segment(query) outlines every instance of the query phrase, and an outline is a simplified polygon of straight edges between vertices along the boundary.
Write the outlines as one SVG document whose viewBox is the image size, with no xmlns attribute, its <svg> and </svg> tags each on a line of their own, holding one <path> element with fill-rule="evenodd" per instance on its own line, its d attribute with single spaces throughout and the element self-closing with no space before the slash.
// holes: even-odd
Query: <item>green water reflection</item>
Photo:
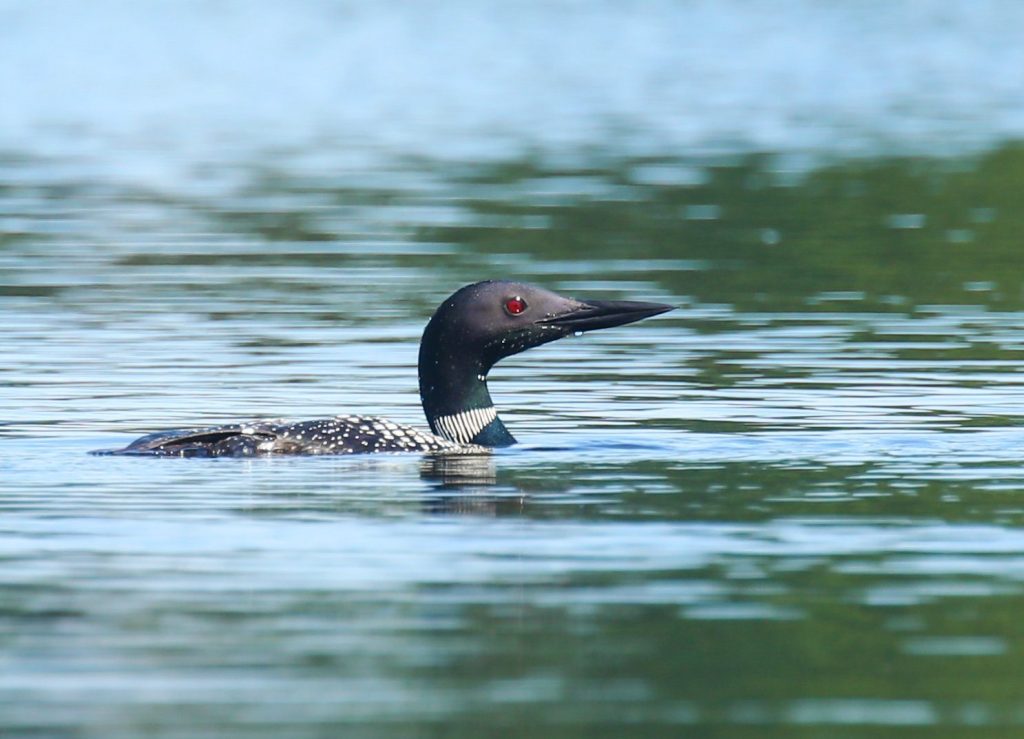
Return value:
<svg viewBox="0 0 1024 739">
<path fill-rule="evenodd" d="M 1019 243 L 1022 213 L 1019 206 L 1024 148 L 1011 146 L 971 161 L 903 159 L 846 163 L 810 172 L 785 169 L 785 162 L 771 157 L 752 157 L 699 169 L 698 182 L 671 183 L 696 169 L 693 161 L 628 161 L 603 170 L 561 170 L 530 161 L 495 167 L 481 167 L 465 174 L 459 204 L 474 213 L 466 225 L 424 227 L 419 234 L 428 241 L 453 242 L 487 254 L 526 253 L 542 259 L 631 260 L 634 271 L 644 272 L 643 260 L 652 260 L 648 272 L 663 286 L 702 302 L 727 303 L 742 311 L 819 310 L 909 311 L 923 304 L 983 305 L 995 309 L 1018 310 L 1023 299 L 1024 269 Z M 667 183 L 636 183 L 636 173 L 654 169 Z M 481 185 L 512 194 L 502 198 L 472 197 Z M 601 280 L 601 264 L 593 264 L 586 278 Z M 563 194 L 550 185 L 565 182 Z"/>
<path fill-rule="evenodd" d="M 1019 682 L 1024 644 L 1024 467 L 1020 465 L 1021 340 L 1024 147 L 1014 144 L 970 160 L 875 159 L 811 168 L 779 157 L 602 159 L 569 168 L 540 155 L 487 165 L 401 161 L 370 186 L 343 172 L 296 172 L 284 156 L 247 168 L 205 169 L 221 195 L 156 194 L 84 179 L 3 179 L 0 304 L 9 321 L 0 384 L 0 437 L 12 452 L 0 458 L 0 665 L 0 734 L 53 736 L 816 736 L 1006 736 L 1024 724 Z M 416 422 L 415 343 L 425 317 L 452 286 L 489 276 L 520 277 L 572 293 L 671 300 L 682 310 L 626 331 L 559 343 L 496 369 L 493 388 L 524 446 L 485 460 L 287 460 L 208 463 L 90 458 L 83 453 L 159 425 L 362 410 Z M 46 169 L 20 159 L 5 166 Z"/>
</svg>

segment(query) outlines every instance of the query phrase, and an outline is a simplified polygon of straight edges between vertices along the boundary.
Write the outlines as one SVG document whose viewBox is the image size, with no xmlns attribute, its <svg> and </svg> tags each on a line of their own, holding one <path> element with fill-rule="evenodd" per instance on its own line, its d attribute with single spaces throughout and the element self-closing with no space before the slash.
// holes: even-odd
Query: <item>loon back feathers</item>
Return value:
<svg viewBox="0 0 1024 739">
<path fill-rule="evenodd" d="M 432 434 L 376 417 L 350 415 L 293 423 L 265 420 L 203 428 L 165 431 L 144 436 L 122 449 L 98 452 L 104 454 L 189 457 L 278 455 L 283 454 L 343 454 L 381 452 L 480 453 L 491 447 L 511 445 L 516 442 L 497 414 L 487 388 L 487 375 L 494 364 L 506 357 L 574 333 L 623 325 L 673 309 L 670 305 L 624 301 L 578 301 L 528 284 L 505 281 L 488 281 L 465 286 L 442 303 L 429 322 L 421 340 L 419 358 L 420 397 Z"/>
<path fill-rule="evenodd" d="M 95 453 L 140 456 L 215 457 L 223 456 L 240 457 L 289 454 L 320 455 L 397 452 L 468 453 L 487 451 L 485 447 L 454 442 L 409 426 L 370 416 L 337 416 L 337 417 L 292 423 L 281 420 L 257 420 L 249 423 L 165 431 L 143 436 L 121 450 Z"/>
</svg>

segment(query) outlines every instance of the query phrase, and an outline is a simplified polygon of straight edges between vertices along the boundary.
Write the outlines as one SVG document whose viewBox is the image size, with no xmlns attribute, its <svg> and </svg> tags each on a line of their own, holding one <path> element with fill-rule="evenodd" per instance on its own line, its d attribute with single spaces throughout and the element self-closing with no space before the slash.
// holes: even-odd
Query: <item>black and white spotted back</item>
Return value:
<svg viewBox="0 0 1024 739">
<path fill-rule="evenodd" d="M 454 442 L 407 425 L 395 423 L 379 417 L 349 415 L 294 423 L 276 420 L 167 431 L 141 437 L 126 448 L 105 453 L 147 456 L 211 457 L 225 456 L 238 457 L 272 455 L 305 454 L 338 455 L 342 454 L 402 452 L 455 453 L 480 453 L 489 451 L 484 447 Z"/>
</svg>

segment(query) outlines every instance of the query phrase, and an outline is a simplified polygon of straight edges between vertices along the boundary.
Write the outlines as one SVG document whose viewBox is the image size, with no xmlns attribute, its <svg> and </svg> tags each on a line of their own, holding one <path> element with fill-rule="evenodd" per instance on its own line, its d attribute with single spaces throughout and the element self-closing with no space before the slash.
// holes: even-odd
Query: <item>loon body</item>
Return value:
<svg viewBox="0 0 1024 739">
<path fill-rule="evenodd" d="M 232 456 L 237 457 L 277 454 L 344 454 L 382 452 L 476 453 L 516 443 L 498 416 L 487 389 L 487 372 L 501 359 L 571 334 L 626 324 L 673 309 L 670 305 L 625 301 L 578 301 L 529 284 L 505 281 L 486 281 L 463 287 L 447 299 L 437 310 L 424 330 L 419 353 L 419 385 L 421 401 L 432 433 L 375 417 L 347 415 L 294 423 L 262 420 L 221 426 L 164 431 L 141 437 L 122 449 L 96 453 L 103 454 L 188 457 Z"/>
</svg>

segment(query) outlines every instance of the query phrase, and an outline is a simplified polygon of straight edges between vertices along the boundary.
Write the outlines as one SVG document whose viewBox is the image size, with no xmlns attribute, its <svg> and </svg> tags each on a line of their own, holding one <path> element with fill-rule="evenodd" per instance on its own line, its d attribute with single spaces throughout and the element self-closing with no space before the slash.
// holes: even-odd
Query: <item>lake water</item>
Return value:
<svg viewBox="0 0 1024 739">
<path fill-rule="evenodd" d="M 1012 2 L 450 3 L 326 3 L 0 3 L 0 732 L 5 737 L 648 736 L 1006 736 L 1024 724 L 1019 681 L 1024 658 L 1024 332 L 1024 208 L 1024 5 Z M 670 302 L 679 310 L 635 325 L 567 339 L 507 360 L 491 373 L 491 393 L 520 445 L 483 458 L 433 459 L 417 455 L 195 460 L 89 457 L 147 431 L 260 417 L 308 418 L 360 411 L 422 426 L 415 366 L 420 331 L 436 305 L 461 284 L 491 277 L 522 279 L 571 295 Z"/>
</svg>

